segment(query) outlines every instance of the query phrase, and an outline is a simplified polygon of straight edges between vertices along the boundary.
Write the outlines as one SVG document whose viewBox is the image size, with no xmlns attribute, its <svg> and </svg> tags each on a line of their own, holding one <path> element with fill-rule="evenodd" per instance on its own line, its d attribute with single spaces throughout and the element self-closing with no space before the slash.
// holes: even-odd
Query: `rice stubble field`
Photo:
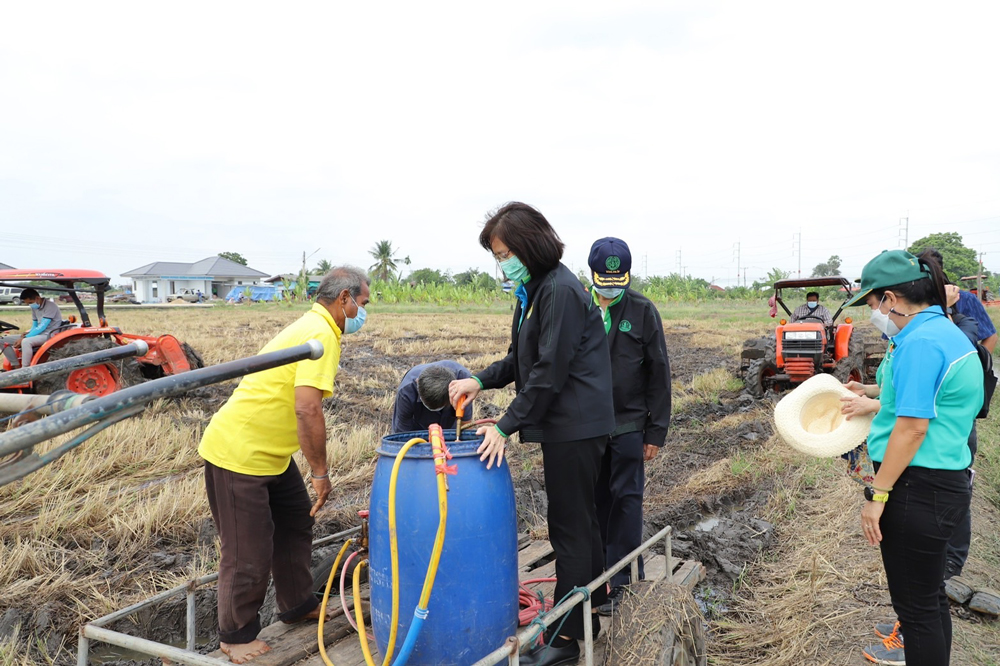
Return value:
<svg viewBox="0 0 1000 666">
<path fill-rule="evenodd" d="M 774 330 L 764 308 L 755 304 L 660 304 L 673 371 L 674 417 L 666 448 L 647 467 L 645 518 L 649 535 L 668 523 L 675 527 L 674 555 L 704 561 L 709 576 L 696 592 L 710 626 L 709 662 L 721 665 L 862 664 L 861 648 L 875 639 L 871 626 L 892 616 L 878 551 L 865 545 L 858 528 L 861 488 L 847 478 L 843 461 L 809 459 L 789 449 L 772 435 L 771 400 L 753 401 L 736 376 L 742 341 Z M 218 552 L 196 448 L 204 425 L 233 389 L 233 384 L 202 389 L 184 398 L 153 404 L 144 415 L 114 426 L 53 465 L 0 492 L 0 664 L 75 663 L 75 634 L 80 624 L 217 569 Z M 377 442 L 389 429 L 395 386 L 409 366 L 452 357 L 476 372 L 504 355 L 509 342 L 509 311 L 460 312 L 456 307 L 402 313 L 374 304 L 363 332 L 346 338 L 334 397 L 325 402 L 333 496 L 317 519 L 317 537 L 355 524 L 357 511 L 366 507 Z M 197 349 L 208 365 L 254 354 L 282 327 L 301 315 L 302 308 L 278 306 L 111 310 L 111 322 L 126 331 L 145 334 L 170 332 Z M 965 575 L 983 587 L 1000 588 L 1000 446 L 996 415 L 981 425 L 972 551 Z M 521 529 L 545 537 L 545 498 L 539 447 L 514 440 L 509 450 Z M 954 664 L 1000 665 L 1000 630 L 996 621 L 956 608 Z M 118 624 L 117 629 L 167 642 L 183 635 L 183 609 L 180 601 Z M 216 648 L 213 592 L 199 595 L 199 630 L 203 650 Z M 514 396 L 510 388 L 482 394 L 478 416 L 499 415 Z M 273 605 L 268 605 L 262 619 L 273 619 Z"/>
</svg>

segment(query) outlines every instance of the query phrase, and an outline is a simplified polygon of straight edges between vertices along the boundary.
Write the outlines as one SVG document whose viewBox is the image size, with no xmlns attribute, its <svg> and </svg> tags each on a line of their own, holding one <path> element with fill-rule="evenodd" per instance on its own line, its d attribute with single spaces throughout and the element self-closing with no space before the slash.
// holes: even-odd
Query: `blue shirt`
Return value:
<svg viewBox="0 0 1000 666">
<path fill-rule="evenodd" d="M 948 470 L 966 469 L 971 463 L 971 452 L 967 443 L 976 416 L 983 403 L 983 371 L 977 353 L 968 339 L 944 314 L 940 306 L 931 306 L 913 317 L 912 321 L 892 339 L 877 374 L 881 407 L 873 420 L 868 440 L 869 453 L 873 461 L 883 462 L 889 438 L 898 417 L 929 419 L 928 432 L 909 466 Z"/>
<path fill-rule="evenodd" d="M 432 366 L 443 366 L 453 371 L 458 379 L 471 378 L 471 372 L 459 363 L 449 360 L 445 360 L 432 363 L 419 365 L 412 368 L 405 374 L 397 390 L 392 421 L 392 433 L 424 431 L 432 424 L 439 424 L 445 429 L 454 428 L 457 418 L 454 408 L 448 403 L 441 411 L 432 411 L 426 408 L 418 396 L 417 380 L 422 371 Z M 471 406 L 467 405 L 465 409 L 465 419 L 471 415 Z"/>
<path fill-rule="evenodd" d="M 997 333 L 995 326 L 992 321 L 979 298 L 970 292 L 962 290 L 959 293 L 959 299 L 952 308 L 957 312 L 967 317 L 971 317 L 977 322 L 979 331 L 979 340 L 981 341 L 986 339 Z"/>
</svg>

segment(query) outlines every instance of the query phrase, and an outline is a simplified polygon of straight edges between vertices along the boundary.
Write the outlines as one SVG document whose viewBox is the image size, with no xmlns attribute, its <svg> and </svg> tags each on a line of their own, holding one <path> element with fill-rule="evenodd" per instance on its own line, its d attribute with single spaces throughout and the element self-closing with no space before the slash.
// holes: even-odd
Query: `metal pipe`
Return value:
<svg viewBox="0 0 1000 666">
<path fill-rule="evenodd" d="M 52 374 L 119 360 L 135 356 L 145 356 L 149 350 L 148 344 L 144 341 L 138 340 L 129 344 L 38 364 L 10 371 L 0 374 L 0 388 L 27 383 Z"/>
<path fill-rule="evenodd" d="M 192 652 L 195 650 L 196 640 L 196 588 L 189 584 L 186 596 L 187 596 L 186 621 L 186 649 Z"/>
<path fill-rule="evenodd" d="M 46 416 L 78 406 L 94 398 L 92 394 L 80 394 L 63 390 L 50 395 L 40 394 L 28 394 L 0 393 L 0 413 L 16 414 L 20 412 L 30 411 L 39 416 Z"/>
<path fill-rule="evenodd" d="M 323 354 L 323 345 L 314 339 L 302 345 L 165 377 L 133 386 L 87 402 L 80 406 L 20 427 L 0 435 L 0 456 L 31 447 L 37 444 L 93 422 L 101 420 L 130 407 L 140 406 L 158 399 L 180 395 L 192 389 L 250 374 L 305 359 L 318 360 Z"/>
<path fill-rule="evenodd" d="M 529 625 L 517 635 L 517 645 L 532 645 L 540 634 L 587 597 L 581 592 L 575 592 L 544 615 L 541 621 L 544 628 L 540 628 L 537 624 Z M 668 544 L 672 530 L 671 526 L 667 526 L 620 560 L 603 574 L 589 583 L 586 587 L 590 593 L 607 583 L 610 578 L 630 564 L 632 560 L 653 547 L 659 540 L 666 539 Z M 504 645 L 473 664 L 473 666 L 490 666 L 500 663 L 509 657 L 512 644 L 509 640 Z M 672 570 L 668 569 L 668 576 L 672 575 Z M 584 628 L 586 633 L 588 624 L 586 621 Z"/>
<path fill-rule="evenodd" d="M 175 663 L 184 664 L 191 666 L 218 666 L 227 662 L 171 646 L 117 632 L 91 624 L 87 624 L 81 629 L 81 633 L 85 637 L 157 657 L 168 659 Z"/>
<path fill-rule="evenodd" d="M 593 652 L 594 640 L 592 622 L 592 607 L 591 598 L 588 594 L 583 601 L 584 646 L 585 650 L 585 662 L 586 666 L 593 666 Z"/>
<path fill-rule="evenodd" d="M 83 635 L 82 630 L 78 642 L 77 666 L 88 666 L 90 641 Z"/>
</svg>

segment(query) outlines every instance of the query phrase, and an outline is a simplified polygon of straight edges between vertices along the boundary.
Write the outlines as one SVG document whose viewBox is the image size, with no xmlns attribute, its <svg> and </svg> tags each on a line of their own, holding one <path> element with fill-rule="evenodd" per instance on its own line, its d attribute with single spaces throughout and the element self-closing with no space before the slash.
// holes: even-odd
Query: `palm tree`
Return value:
<svg viewBox="0 0 1000 666">
<path fill-rule="evenodd" d="M 319 261 L 315 269 L 317 275 L 324 275 L 328 273 L 332 270 L 333 266 L 329 260 L 324 259 Z"/>
<path fill-rule="evenodd" d="M 387 240 L 381 240 L 368 252 L 372 257 L 376 259 L 376 263 L 368 269 L 374 279 L 383 282 L 388 282 L 394 278 L 394 273 L 397 268 L 396 259 L 392 256 L 394 252 L 391 241 Z"/>
</svg>

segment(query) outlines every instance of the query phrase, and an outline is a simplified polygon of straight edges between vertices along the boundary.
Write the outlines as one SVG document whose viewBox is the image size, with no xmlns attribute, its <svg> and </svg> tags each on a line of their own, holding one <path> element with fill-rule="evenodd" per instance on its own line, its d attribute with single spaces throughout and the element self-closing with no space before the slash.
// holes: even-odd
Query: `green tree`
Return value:
<svg viewBox="0 0 1000 666">
<path fill-rule="evenodd" d="M 324 259 L 319 261 L 315 269 L 315 273 L 319 275 L 324 275 L 328 273 L 332 270 L 333 266 L 329 260 Z"/>
<path fill-rule="evenodd" d="M 951 281 L 957 283 L 961 277 L 976 275 L 980 272 L 980 268 L 977 255 L 975 250 L 967 247 L 963 243 L 961 235 L 957 231 L 931 234 L 914 242 L 908 249 L 911 254 L 918 255 L 926 249 L 935 249 L 942 255 L 944 272 Z"/>
<path fill-rule="evenodd" d="M 837 276 L 841 275 L 840 268 L 842 262 L 840 257 L 837 255 L 832 255 L 826 262 L 818 264 L 815 266 L 812 272 L 812 277 L 818 277 Z"/>
<path fill-rule="evenodd" d="M 477 288 L 495 288 L 496 284 L 496 280 L 488 273 L 480 271 L 474 268 L 469 268 L 468 270 L 458 273 L 453 276 L 453 280 L 456 286 L 462 286 L 471 285 Z"/>
<path fill-rule="evenodd" d="M 377 243 L 368 253 L 377 261 L 368 269 L 374 279 L 384 282 L 389 282 L 395 280 L 397 268 L 397 260 L 393 256 L 395 251 L 390 240 L 382 240 Z"/>
<path fill-rule="evenodd" d="M 414 284 L 436 285 L 447 284 L 451 282 L 450 276 L 446 273 L 442 274 L 438 269 L 423 268 L 414 271 L 409 274 L 407 281 Z"/>
<path fill-rule="evenodd" d="M 247 259 L 237 252 L 220 252 L 217 256 L 234 262 L 245 266 L 249 265 Z"/>
</svg>

